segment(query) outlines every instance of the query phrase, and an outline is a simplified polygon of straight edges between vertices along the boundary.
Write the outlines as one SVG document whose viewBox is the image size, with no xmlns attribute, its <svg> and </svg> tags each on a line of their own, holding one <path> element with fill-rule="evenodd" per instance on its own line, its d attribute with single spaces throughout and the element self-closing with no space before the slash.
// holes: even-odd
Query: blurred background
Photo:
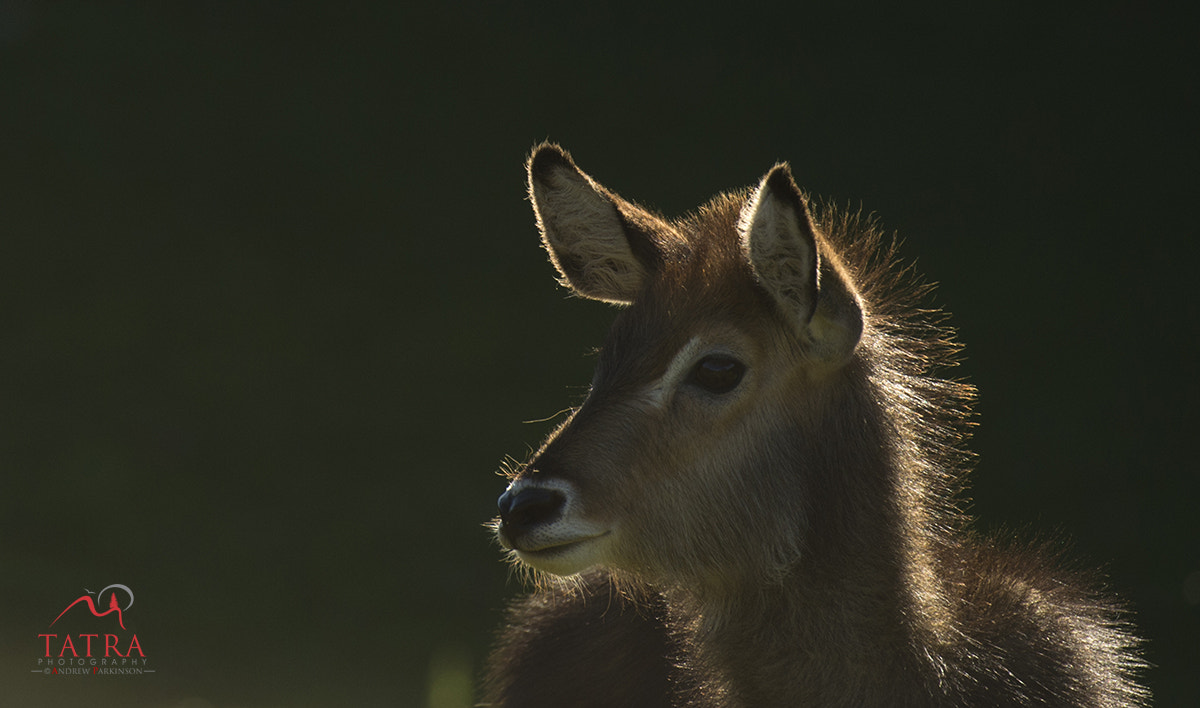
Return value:
<svg viewBox="0 0 1200 708">
<path fill-rule="evenodd" d="M 612 310 L 568 297 L 554 282 L 524 196 L 522 161 L 535 141 L 555 139 L 607 187 L 673 216 L 695 207 L 717 191 L 753 184 L 776 160 L 790 160 L 802 187 L 835 203 L 876 213 L 938 290 L 967 349 L 959 373 L 981 388 L 971 506 L 983 527 L 1062 532 L 1085 564 L 1103 567 L 1145 634 L 1158 706 L 1200 705 L 1200 530 L 1195 436 L 1198 95 L 1194 25 L 1140 3 L 942 5 L 929 11 L 851 3 L 699 4 L 682 11 L 645 3 L 0 2 L 0 672 L 0 706 L 464 706 L 506 600 L 519 591 L 483 528 L 505 483 L 495 474 L 505 454 L 522 460 L 553 424 L 539 421 L 580 400 Z M 35 673 L 49 621 L 75 598 L 115 582 L 131 587 L 137 601 L 124 615 L 156 673 L 128 677 L 56 677 Z"/>
</svg>

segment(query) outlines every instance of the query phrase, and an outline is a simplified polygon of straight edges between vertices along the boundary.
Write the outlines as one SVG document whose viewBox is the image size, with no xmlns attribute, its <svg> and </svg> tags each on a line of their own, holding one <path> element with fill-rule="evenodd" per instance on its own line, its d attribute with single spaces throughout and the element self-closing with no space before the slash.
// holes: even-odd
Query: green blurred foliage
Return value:
<svg viewBox="0 0 1200 708">
<path fill-rule="evenodd" d="M 567 297 L 554 283 L 523 195 L 522 157 L 538 139 L 556 139 L 606 185 L 669 214 L 683 213 L 719 190 L 750 184 L 778 159 L 790 160 L 803 187 L 836 203 L 875 212 L 906 239 L 905 254 L 934 281 L 968 347 L 962 373 L 982 388 L 973 507 L 984 525 L 1061 529 L 1132 603 L 1156 667 L 1149 677 L 1162 706 L 1200 703 L 1200 608 L 1187 580 L 1198 572 L 1197 468 L 1189 443 L 1197 388 L 1194 281 L 1197 87 L 1191 25 L 1137 5 L 1103 1 L 1082 13 L 1055 6 L 946 6 L 930 13 L 794 3 L 774 8 L 622 9 L 614 3 L 53 3 L 0 1 L 0 531 L 0 643 L 7 705 L 239 706 L 450 705 L 462 701 L 462 675 L 478 668 L 506 598 L 518 590 L 482 528 L 504 483 L 494 474 L 506 454 L 522 460 L 552 425 L 534 422 L 580 400 L 611 311 Z M 120 582 L 136 589 L 138 633 L 160 670 L 136 681 L 56 682 L 29 671 L 47 621 L 84 588 Z"/>
</svg>

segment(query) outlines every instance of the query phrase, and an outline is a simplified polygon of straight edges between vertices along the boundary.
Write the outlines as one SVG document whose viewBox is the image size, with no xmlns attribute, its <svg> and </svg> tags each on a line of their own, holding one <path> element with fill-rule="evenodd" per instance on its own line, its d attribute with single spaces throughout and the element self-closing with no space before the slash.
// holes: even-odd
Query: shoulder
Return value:
<svg viewBox="0 0 1200 708">
<path fill-rule="evenodd" d="M 641 706 L 668 705 L 673 641 L 664 621 L 664 605 L 661 597 L 653 592 L 622 585 L 606 572 L 594 572 L 575 578 L 573 583 L 558 583 L 540 589 L 513 602 L 506 613 L 504 629 L 486 667 L 483 706 Z"/>
</svg>

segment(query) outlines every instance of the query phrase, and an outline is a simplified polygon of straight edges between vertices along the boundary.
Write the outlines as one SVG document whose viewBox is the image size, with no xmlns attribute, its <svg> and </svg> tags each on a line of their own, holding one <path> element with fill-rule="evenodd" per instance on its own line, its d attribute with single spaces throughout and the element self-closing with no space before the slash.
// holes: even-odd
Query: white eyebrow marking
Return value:
<svg viewBox="0 0 1200 708">
<path fill-rule="evenodd" d="M 652 406 L 661 407 L 666 403 L 670 393 L 676 389 L 678 385 L 690 370 L 700 348 L 700 340 L 699 336 L 694 336 L 675 354 L 662 377 L 651 384 L 645 391 L 644 397 Z"/>
</svg>

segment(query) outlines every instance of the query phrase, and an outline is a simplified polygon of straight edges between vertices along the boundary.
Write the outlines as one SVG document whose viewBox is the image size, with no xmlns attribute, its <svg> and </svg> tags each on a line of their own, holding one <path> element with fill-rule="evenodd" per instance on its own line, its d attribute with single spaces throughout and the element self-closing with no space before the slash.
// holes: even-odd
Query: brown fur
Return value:
<svg viewBox="0 0 1200 708">
<path fill-rule="evenodd" d="M 918 307 L 927 289 L 896 263 L 894 249 L 861 217 L 826 210 L 812 221 L 784 166 L 772 171 L 757 191 L 722 195 L 683 219 L 669 223 L 598 187 L 558 147 L 543 145 L 530 158 L 531 190 L 548 249 L 565 282 L 585 296 L 631 305 L 618 316 L 601 353 L 590 397 L 515 476 L 513 491 L 557 481 L 571 502 L 522 526 L 514 515 L 497 524 L 502 542 L 535 569 L 597 566 L 567 582 L 542 574 L 537 592 L 513 606 L 488 668 L 483 705 L 506 706 L 837 706 L 1132 706 L 1149 696 L 1133 679 L 1142 664 L 1119 608 L 1084 576 L 1064 569 L 1051 551 L 975 536 L 957 502 L 970 457 L 963 447 L 973 389 L 942 377 L 959 350 L 939 314 Z M 563 236 L 547 232 L 557 197 L 538 182 L 566 178 L 595 188 L 586 209 L 599 220 L 589 226 L 623 249 L 601 257 L 622 264 L 620 280 L 592 278 L 598 262 L 572 264 Z M 646 404 L 647 395 L 690 339 L 727 350 L 748 364 L 745 379 L 734 392 L 714 397 L 680 386 Z M 546 528 L 574 530 L 561 517 L 610 530 L 564 561 L 543 561 L 530 539 Z M 781 233 L 748 236 L 747 213 Z"/>
</svg>

